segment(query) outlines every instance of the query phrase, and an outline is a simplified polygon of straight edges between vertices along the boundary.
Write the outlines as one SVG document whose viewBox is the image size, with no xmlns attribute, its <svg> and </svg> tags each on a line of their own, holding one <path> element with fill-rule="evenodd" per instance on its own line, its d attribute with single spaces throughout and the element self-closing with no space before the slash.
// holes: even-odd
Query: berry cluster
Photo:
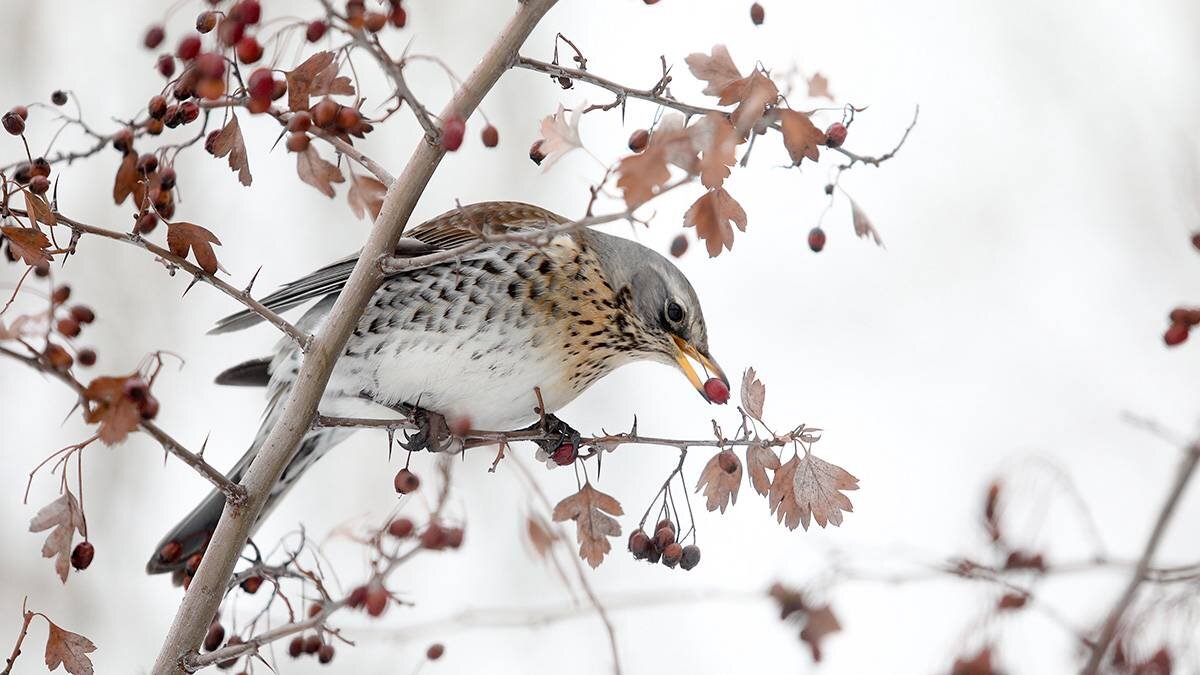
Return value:
<svg viewBox="0 0 1200 675">
<path fill-rule="evenodd" d="M 693 543 L 683 547 L 676 539 L 676 527 L 670 519 L 663 519 L 656 526 L 653 538 L 640 528 L 634 531 L 628 539 L 628 547 L 634 558 L 640 560 L 645 560 L 653 564 L 660 562 L 670 568 L 680 567 L 685 570 L 691 570 L 699 564 L 701 555 L 699 547 Z"/>
<path fill-rule="evenodd" d="M 288 654 L 293 658 L 298 658 L 304 655 L 316 655 L 319 663 L 324 664 L 330 663 L 334 656 L 334 648 L 332 644 L 325 642 L 320 634 L 313 634 L 306 636 L 295 636 L 288 645 Z M 321 605 L 314 605 L 319 611 Z"/>
<path fill-rule="evenodd" d="M 54 307 L 52 312 L 54 332 L 66 339 L 68 344 L 81 334 L 83 326 L 91 323 L 96 319 L 94 311 L 85 305 L 74 305 L 67 308 L 66 303 L 71 293 L 71 288 L 64 284 L 55 288 L 50 297 Z M 96 352 L 90 348 L 78 348 L 74 356 L 62 345 L 48 341 L 41 357 L 57 372 L 66 372 L 77 363 L 86 368 L 95 364 L 97 357 Z"/>
<path fill-rule="evenodd" d="M 1176 346 L 1186 341 L 1191 328 L 1200 324 L 1200 308 L 1184 308 L 1180 307 L 1171 311 L 1169 315 L 1170 325 L 1164 334 L 1164 341 L 1167 346 Z"/>
</svg>

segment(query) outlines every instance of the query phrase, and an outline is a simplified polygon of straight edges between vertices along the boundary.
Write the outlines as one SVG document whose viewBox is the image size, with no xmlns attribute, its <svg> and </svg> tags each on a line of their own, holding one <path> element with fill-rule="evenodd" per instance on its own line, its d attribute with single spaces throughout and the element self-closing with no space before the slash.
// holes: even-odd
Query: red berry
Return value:
<svg viewBox="0 0 1200 675">
<path fill-rule="evenodd" d="M 335 122 L 339 109 L 338 104 L 330 99 L 323 99 L 313 106 L 310 111 L 313 123 L 322 128 L 328 128 Z"/>
<path fill-rule="evenodd" d="M 159 25 L 154 25 L 148 29 L 144 36 L 143 44 L 148 49 L 155 49 L 162 43 L 165 38 L 165 32 L 163 27 Z"/>
<path fill-rule="evenodd" d="M 173 563 L 178 559 L 182 551 L 181 543 L 175 541 L 171 541 L 163 545 L 158 554 L 159 561 L 165 564 Z"/>
<path fill-rule="evenodd" d="M 342 105 L 339 109 L 335 118 L 335 125 L 338 130 L 343 131 L 350 131 L 356 128 L 361 122 L 361 116 L 356 108 Z"/>
<path fill-rule="evenodd" d="M 560 466 L 566 466 L 572 464 L 578 456 L 575 446 L 570 443 L 563 443 L 553 452 L 551 456 L 554 462 Z"/>
<path fill-rule="evenodd" d="M 632 152 L 642 152 L 648 144 L 650 137 L 648 130 L 644 129 L 638 129 L 632 133 L 628 141 L 628 146 Z"/>
<path fill-rule="evenodd" d="M 364 585 L 360 585 L 352 590 L 350 594 L 347 597 L 347 604 L 353 608 L 358 608 L 363 606 L 367 599 L 368 595 L 368 588 Z"/>
<path fill-rule="evenodd" d="M 197 32 L 204 34 L 210 32 L 216 27 L 218 18 L 216 12 L 210 11 L 205 11 L 198 15 L 195 25 Z"/>
<path fill-rule="evenodd" d="M 52 302 L 57 305 L 65 303 L 70 298 L 71 292 L 71 287 L 66 284 L 62 284 L 54 289 L 52 296 Z"/>
<path fill-rule="evenodd" d="M 691 570 L 699 564 L 701 555 L 699 547 L 695 543 L 687 546 L 683 547 L 680 562 L 680 567 L 685 570 Z"/>
<path fill-rule="evenodd" d="M 456 114 L 451 114 L 443 123 L 441 138 L 441 145 L 444 150 L 452 152 L 457 150 L 462 144 L 465 134 L 465 120 L 460 116 Z"/>
<path fill-rule="evenodd" d="M 161 54 L 156 62 L 156 66 L 158 70 L 163 77 L 169 78 L 174 75 L 176 69 L 174 60 L 169 54 Z"/>
<path fill-rule="evenodd" d="M 242 38 L 245 34 L 245 23 L 244 23 L 231 15 L 218 23 L 217 33 L 218 37 L 222 44 L 231 47 L 236 45 Z"/>
<path fill-rule="evenodd" d="M 236 50 L 238 58 L 242 63 L 251 64 L 260 60 L 263 54 L 263 48 L 254 36 L 246 36 L 237 42 Z"/>
<path fill-rule="evenodd" d="M 176 55 L 180 58 L 186 61 L 194 59 L 199 55 L 202 45 L 200 36 L 193 34 L 184 37 L 180 42 L 176 51 Z"/>
<path fill-rule="evenodd" d="M 822 228 L 818 227 L 813 228 L 808 235 L 808 245 L 813 252 L 819 252 L 823 250 L 826 242 L 826 235 Z"/>
<path fill-rule="evenodd" d="M 670 568 L 674 568 L 682 559 L 682 546 L 677 543 L 671 543 L 664 548 L 661 560 L 663 564 Z"/>
<path fill-rule="evenodd" d="M 157 226 L 159 219 L 156 213 L 152 211 L 147 211 L 139 216 L 135 224 L 134 231 L 139 234 L 147 234 L 153 231 Z"/>
<path fill-rule="evenodd" d="M 3 115 L 2 123 L 5 130 L 12 135 L 17 136 L 22 134 L 25 129 L 25 120 L 13 111 L 9 111 Z"/>
<path fill-rule="evenodd" d="M 483 130 L 481 134 L 482 141 L 485 147 L 492 148 L 497 146 L 499 141 L 498 130 L 493 126 L 489 124 Z"/>
<path fill-rule="evenodd" d="M 718 404 L 725 404 L 729 399 L 730 394 L 728 386 L 725 382 L 717 378 L 710 378 L 704 384 L 704 393 L 710 402 Z"/>
<path fill-rule="evenodd" d="M 420 484 L 420 480 L 413 472 L 406 468 L 404 468 L 397 473 L 394 479 L 394 486 L 396 491 L 401 494 L 408 494 L 418 489 Z"/>
<path fill-rule="evenodd" d="M 261 18 L 261 6 L 259 0 L 241 0 L 233 9 L 231 13 L 235 14 L 238 20 L 246 24 L 257 24 Z"/>
<path fill-rule="evenodd" d="M 213 651 L 220 647 L 225 637 L 225 630 L 221 624 L 214 621 L 211 625 L 204 639 L 203 646 L 206 651 Z"/>
<path fill-rule="evenodd" d="M 304 638 L 300 636 L 296 636 L 289 642 L 288 649 L 288 654 L 293 658 L 298 658 L 304 651 Z"/>
<path fill-rule="evenodd" d="M 631 533 L 628 542 L 628 549 L 636 559 L 644 559 L 651 546 L 651 541 L 648 535 L 642 530 L 638 529 Z"/>
<path fill-rule="evenodd" d="M 327 664 L 332 661 L 334 654 L 334 647 L 328 643 L 321 646 L 317 653 L 318 657 L 318 662 L 322 664 Z"/>
<path fill-rule="evenodd" d="M 387 25 L 388 19 L 388 15 L 377 12 L 371 12 L 365 15 L 364 26 L 369 32 L 376 33 L 382 30 Z"/>
<path fill-rule="evenodd" d="M 310 604 L 307 614 L 309 618 L 315 617 L 321 613 L 324 609 L 323 603 L 318 602 L 314 602 Z"/>
<path fill-rule="evenodd" d="M 147 108 L 150 117 L 156 119 L 160 119 L 166 114 L 167 103 L 164 97 L 160 95 L 154 95 L 149 101 Z"/>
<path fill-rule="evenodd" d="M 318 20 L 314 20 L 308 26 L 306 32 L 306 37 L 309 42 L 315 42 L 321 39 L 326 33 L 328 26 L 324 21 Z"/>
<path fill-rule="evenodd" d="M 311 115 L 306 111 L 300 111 L 293 114 L 288 120 L 287 125 L 287 129 L 292 132 L 306 132 L 311 128 L 312 122 Z"/>
<path fill-rule="evenodd" d="M 531 147 L 529 153 L 529 157 L 536 165 L 540 165 L 546 156 L 542 151 L 542 146 L 543 140 L 539 139 L 534 142 Z"/>
<path fill-rule="evenodd" d="M 728 474 L 735 474 L 741 467 L 740 463 L 736 455 L 733 451 L 727 449 L 722 451 L 718 455 L 718 464 L 722 471 Z"/>
<path fill-rule="evenodd" d="M 315 634 L 307 637 L 304 644 L 304 651 L 309 654 L 317 653 L 324 643 L 320 636 Z"/>
<path fill-rule="evenodd" d="M 29 186 L 31 192 L 38 195 L 44 195 L 50 188 L 50 180 L 44 176 L 37 175 L 32 177 Z"/>
<path fill-rule="evenodd" d="M 89 307 L 82 305 L 77 305 L 72 307 L 70 311 L 71 317 L 80 323 L 85 324 L 91 324 L 95 319 L 95 314 Z"/>
<path fill-rule="evenodd" d="M 70 557 L 71 564 L 77 570 L 83 570 L 89 567 L 93 560 L 95 552 L 94 547 L 91 543 L 84 541 L 75 546 Z"/>
<path fill-rule="evenodd" d="M 434 643 L 427 648 L 426 656 L 431 661 L 440 659 L 443 655 L 445 651 L 444 645 L 441 643 Z"/>
<path fill-rule="evenodd" d="M 827 138 L 826 143 L 826 147 L 835 148 L 840 146 L 845 142 L 848 132 L 847 126 L 839 122 L 830 125 L 826 131 Z"/>
<path fill-rule="evenodd" d="M 85 367 L 89 367 L 95 364 L 97 359 L 96 353 L 93 349 L 87 348 L 79 350 L 77 357 L 79 364 Z"/>
<path fill-rule="evenodd" d="M 385 588 L 376 585 L 370 588 L 367 592 L 366 598 L 364 603 L 368 614 L 373 617 L 377 617 L 383 614 L 389 603 L 390 597 Z"/>
<path fill-rule="evenodd" d="M 421 534 L 420 538 L 420 542 L 423 548 L 431 550 L 440 550 L 446 547 L 447 541 L 446 530 L 436 523 L 430 523 Z"/>
<path fill-rule="evenodd" d="M 402 517 L 394 520 L 389 524 L 387 531 L 391 536 L 399 538 L 405 538 L 409 536 L 413 533 L 415 526 L 412 520 L 407 518 Z"/>
<path fill-rule="evenodd" d="M 78 336 L 81 329 L 78 322 L 71 318 L 63 318 L 58 321 L 56 327 L 57 331 L 63 336 L 72 338 Z"/>
<path fill-rule="evenodd" d="M 185 571 L 190 575 L 194 575 L 202 559 L 202 553 L 196 553 L 189 557 L 185 564 Z"/>
<path fill-rule="evenodd" d="M 1175 346 L 1180 344 L 1187 340 L 1189 333 L 1189 324 L 1176 322 L 1172 324 L 1167 330 L 1164 335 L 1164 341 L 1167 346 Z"/>
<path fill-rule="evenodd" d="M 200 111 L 199 105 L 194 101 L 187 101 L 179 105 L 179 109 L 184 125 L 194 121 L 198 118 Z"/>
<path fill-rule="evenodd" d="M 286 146 L 289 152 L 300 153 L 306 151 L 310 145 L 310 139 L 305 133 L 290 133 L 286 142 Z"/>
<path fill-rule="evenodd" d="M 160 406 L 158 399 L 150 394 L 146 398 L 139 402 L 138 406 L 140 415 L 142 419 L 149 420 L 153 419 L 157 416 Z"/>
<path fill-rule="evenodd" d="M 270 69 L 264 68 L 260 68 L 253 71 L 248 80 L 248 90 L 252 98 L 263 99 L 270 100 L 274 87 L 273 75 Z"/>
<path fill-rule="evenodd" d="M 757 2 L 750 7 L 750 15 L 754 25 L 761 25 L 764 20 L 764 8 Z"/>
<path fill-rule="evenodd" d="M 244 580 L 241 584 L 241 588 L 248 594 L 255 594 L 261 586 L 263 582 L 263 578 L 260 576 L 253 576 Z"/>
<path fill-rule="evenodd" d="M 60 372 L 65 372 L 70 369 L 74 362 L 74 358 L 61 346 L 50 342 L 45 349 L 44 356 L 51 367 Z"/>
<path fill-rule="evenodd" d="M 396 4 L 392 10 L 389 18 L 393 26 L 397 28 L 402 28 L 406 25 L 407 17 L 406 12 L 403 7 L 398 4 Z"/>
</svg>

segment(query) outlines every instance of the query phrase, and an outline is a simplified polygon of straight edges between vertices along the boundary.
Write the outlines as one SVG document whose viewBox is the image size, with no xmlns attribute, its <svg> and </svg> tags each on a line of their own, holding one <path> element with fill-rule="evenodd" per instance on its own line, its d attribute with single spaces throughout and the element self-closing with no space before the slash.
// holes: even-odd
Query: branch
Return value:
<svg viewBox="0 0 1200 675">
<path fill-rule="evenodd" d="M 615 94 L 619 103 L 628 98 L 640 99 L 679 111 L 689 115 L 704 115 L 708 113 L 715 113 L 728 117 L 731 113 L 718 109 L 685 103 L 663 94 L 663 79 L 651 89 L 638 89 L 626 86 L 585 71 L 520 56 L 513 66 L 558 77 L 564 77 L 588 83 L 605 89 Z"/>
<path fill-rule="evenodd" d="M 248 490 L 248 501 L 240 508 L 225 507 L 208 549 L 177 612 L 156 661 L 153 673 L 186 673 L 185 664 L 203 638 L 218 607 L 241 550 L 271 490 L 310 427 L 333 367 L 383 275 L 377 262 L 394 250 L 417 202 L 446 151 L 422 138 L 397 181 L 389 189 L 379 216 L 346 285 L 333 306 L 321 332 L 312 343 L 280 414 L 241 482 Z M 443 111 L 443 118 L 455 113 L 468 118 L 516 56 L 521 45 L 556 0 L 525 0 Z"/>
<path fill-rule="evenodd" d="M 1099 672 L 1100 664 L 1117 633 L 1122 616 L 1134 600 L 1141 584 L 1149 577 L 1153 557 L 1186 487 L 1200 462 L 1200 439 L 1188 447 L 1178 469 L 1172 486 L 1162 507 L 1133 574 L 1124 591 L 1110 612 L 1086 664 L 1082 671 L 1083 675 L 1094 675 Z"/>
</svg>

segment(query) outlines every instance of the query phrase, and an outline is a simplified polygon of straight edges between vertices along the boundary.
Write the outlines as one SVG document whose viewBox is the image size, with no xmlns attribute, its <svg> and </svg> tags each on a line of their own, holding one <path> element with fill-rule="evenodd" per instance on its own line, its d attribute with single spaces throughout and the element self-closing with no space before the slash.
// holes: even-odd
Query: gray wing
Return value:
<svg viewBox="0 0 1200 675">
<path fill-rule="evenodd" d="M 488 228 L 535 228 L 563 222 L 563 218 L 538 207 L 516 202 L 490 202 L 466 206 L 448 212 L 417 227 L 397 244 L 396 256 L 413 257 L 453 248 L 477 236 L 481 230 Z M 339 293 L 346 284 L 359 257 L 356 253 L 324 267 L 306 276 L 286 284 L 261 300 L 262 304 L 276 313 L 281 313 L 303 304 L 312 299 Z M 244 310 L 219 320 L 209 334 L 221 334 L 244 329 L 263 321 L 259 315 L 249 310 Z"/>
</svg>

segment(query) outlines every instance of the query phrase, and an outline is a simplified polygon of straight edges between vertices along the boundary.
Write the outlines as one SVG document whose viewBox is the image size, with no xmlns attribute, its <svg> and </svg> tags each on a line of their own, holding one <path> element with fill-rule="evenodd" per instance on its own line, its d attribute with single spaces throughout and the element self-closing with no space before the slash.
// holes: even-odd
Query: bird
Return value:
<svg viewBox="0 0 1200 675">
<path fill-rule="evenodd" d="M 354 417 L 393 417 L 400 407 L 430 412 L 469 428 L 502 431 L 521 429 L 558 410 L 616 368 L 635 361 L 659 362 L 680 370 L 706 401 L 715 402 L 693 363 L 728 387 L 728 379 L 709 352 L 707 328 L 696 291 L 680 270 L 664 256 L 635 241 L 579 226 L 545 209 L 520 202 L 485 202 L 457 207 L 408 231 L 396 246 L 395 256 L 415 262 L 382 280 L 335 364 L 318 409 L 322 415 Z M 303 351 L 294 340 L 283 338 L 271 356 L 247 361 L 218 374 L 217 384 L 266 387 L 268 401 L 261 427 L 246 453 L 227 475 L 239 482 L 277 419 L 302 363 Z M 226 498 L 216 489 L 164 536 L 145 568 L 149 574 L 192 572 L 217 525 Z M 278 314 L 316 300 L 295 325 L 308 334 L 317 333 L 359 259 L 353 254 L 287 284 L 260 301 Z M 306 470 L 355 430 L 325 426 L 308 432 L 275 485 L 256 524 L 260 524 Z M 263 320 L 259 314 L 244 310 L 220 320 L 209 333 L 221 334 L 248 328 Z M 462 253 L 425 264 L 418 259 L 449 250 Z"/>
</svg>

